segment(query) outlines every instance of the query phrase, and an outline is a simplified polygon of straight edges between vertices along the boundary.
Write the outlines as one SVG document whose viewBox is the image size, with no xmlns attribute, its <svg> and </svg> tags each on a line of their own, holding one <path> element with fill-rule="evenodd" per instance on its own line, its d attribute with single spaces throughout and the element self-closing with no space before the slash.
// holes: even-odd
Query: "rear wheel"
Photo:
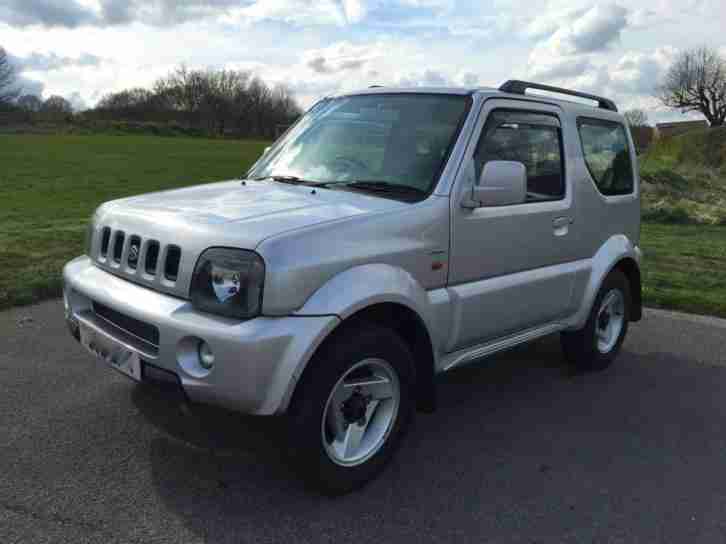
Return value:
<svg viewBox="0 0 726 544">
<path fill-rule="evenodd" d="M 623 273 L 615 269 L 606 278 L 597 295 L 586 325 L 578 331 L 566 332 L 561 335 L 563 351 L 567 360 L 578 369 L 584 371 L 593 371 L 602 370 L 610 366 L 618 354 L 627 334 L 631 304 L 630 285 Z"/>
<path fill-rule="evenodd" d="M 322 348 L 311 363 L 296 391 L 290 411 L 292 453 L 303 477 L 326 494 L 342 494 L 358 488 L 376 476 L 385 466 L 392 456 L 411 419 L 413 411 L 413 359 L 407 346 L 394 332 L 374 325 L 364 324 L 341 332 Z"/>
</svg>

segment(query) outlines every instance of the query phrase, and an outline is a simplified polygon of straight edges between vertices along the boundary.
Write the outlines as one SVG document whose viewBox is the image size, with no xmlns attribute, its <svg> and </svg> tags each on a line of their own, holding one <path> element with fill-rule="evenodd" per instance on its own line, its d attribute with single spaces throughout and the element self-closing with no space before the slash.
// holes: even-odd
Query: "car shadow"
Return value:
<svg viewBox="0 0 726 544">
<path fill-rule="evenodd" d="M 674 476 L 674 468 L 687 466 L 687 456 L 695 456 L 715 471 L 719 465 L 713 446 L 726 436 L 723 426 L 705 428 L 701 422 L 718 405 L 726 378 L 726 371 L 661 353 L 635 354 L 625 349 L 614 367 L 597 374 L 572 375 L 564 364 L 556 337 L 551 337 L 451 373 L 439 379 L 439 409 L 432 415 L 419 415 L 401 450 L 384 473 L 359 492 L 333 500 L 318 495 L 305 487 L 288 466 L 283 418 L 254 418 L 206 408 L 183 414 L 175 402 L 138 387 L 133 394 L 133 401 L 147 420 L 165 432 L 153 441 L 150 452 L 154 485 L 162 501 L 199 537 L 210 542 L 260 542 L 287 533 L 294 542 L 342 541 L 371 542 L 413 540 L 420 534 L 446 541 L 482 536 L 511 539 L 526 518 L 529 534 L 539 534 L 543 541 L 558 540 L 565 528 L 582 526 L 584 542 L 606 535 L 598 519 L 609 519 L 615 507 L 620 521 L 646 522 L 663 514 L 640 506 L 644 496 L 671 491 L 682 493 L 701 485 L 702 499 L 694 499 L 688 504 L 709 511 L 707 481 L 685 469 Z"/>
</svg>

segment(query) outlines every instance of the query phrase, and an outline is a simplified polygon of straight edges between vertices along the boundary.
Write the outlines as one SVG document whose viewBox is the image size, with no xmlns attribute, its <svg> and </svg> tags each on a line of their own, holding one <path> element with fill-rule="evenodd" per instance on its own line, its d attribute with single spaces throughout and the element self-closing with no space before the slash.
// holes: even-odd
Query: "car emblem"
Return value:
<svg viewBox="0 0 726 544">
<path fill-rule="evenodd" d="M 137 261 L 139 257 L 139 248 L 138 244 L 130 245 L 128 261 L 131 264 L 135 264 Z"/>
</svg>

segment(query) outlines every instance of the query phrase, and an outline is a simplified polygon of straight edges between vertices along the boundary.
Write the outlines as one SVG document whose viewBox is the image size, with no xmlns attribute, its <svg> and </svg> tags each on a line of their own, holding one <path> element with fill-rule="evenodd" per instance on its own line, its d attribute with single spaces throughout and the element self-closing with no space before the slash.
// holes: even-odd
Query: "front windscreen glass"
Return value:
<svg viewBox="0 0 726 544">
<path fill-rule="evenodd" d="M 247 175 L 251 178 L 282 178 L 345 186 L 373 184 L 427 193 L 433 188 L 468 107 L 468 97 L 442 94 L 372 94 L 337 98 L 323 101 L 306 114 L 272 151 L 263 157 Z"/>
</svg>

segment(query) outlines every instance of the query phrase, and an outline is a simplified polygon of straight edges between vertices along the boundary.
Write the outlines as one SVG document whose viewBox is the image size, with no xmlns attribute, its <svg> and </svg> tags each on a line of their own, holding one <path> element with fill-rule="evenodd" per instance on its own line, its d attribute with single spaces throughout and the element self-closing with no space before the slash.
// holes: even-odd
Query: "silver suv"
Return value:
<svg viewBox="0 0 726 544">
<path fill-rule="evenodd" d="M 376 475 L 391 457 L 416 412 L 435 408 L 435 375 L 546 335 L 561 332 L 564 358 L 581 370 L 602 370 L 615 359 L 631 322 L 641 318 L 639 177 L 634 150 L 627 126 L 613 103 L 601 97 L 512 80 L 498 89 L 371 89 L 321 100 L 258 160 L 242 179 L 116 200 L 100 206 L 90 224 L 86 254 L 68 263 L 64 270 L 66 318 L 73 336 L 113 368 L 140 382 L 163 382 L 180 388 L 191 402 L 210 403 L 253 415 L 286 414 L 290 424 L 291 453 L 303 475 L 331 494 L 351 491 Z M 553 93 L 578 97 L 576 101 L 555 98 Z"/>
</svg>

